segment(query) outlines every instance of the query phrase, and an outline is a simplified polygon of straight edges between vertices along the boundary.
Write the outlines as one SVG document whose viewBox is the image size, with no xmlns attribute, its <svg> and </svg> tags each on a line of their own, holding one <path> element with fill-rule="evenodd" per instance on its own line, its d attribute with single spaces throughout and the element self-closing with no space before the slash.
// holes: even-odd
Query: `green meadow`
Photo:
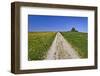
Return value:
<svg viewBox="0 0 100 76">
<path fill-rule="evenodd" d="M 47 53 L 49 48 L 50 48 L 51 45 L 56 35 L 56 32 L 28 32 L 28 59 L 29 61 L 34 60 L 41 60 L 45 59 Z M 81 58 L 87 58 L 88 56 L 88 42 L 87 38 L 88 40 L 87 33 L 77 32 L 60 32 L 67 41 L 71 44 L 73 48 L 77 51 Z"/>
<path fill-rule="evenodd" d="M 55 32 L 28 32 L 28 59 L 29 61 L 34 60 L 43 60 L 45 58 L 46 54 L 54 39 L 56 34 Z"/>
<path fill-rule="evenodd" d="M 88 37 L 87 33 L 77 32 L 61 32 L 61 33 L 65 39 L 69 41 L 69 42 L 72 46 L 79 54 L 81 58 L 87 58 L 88 56 L 88 39 L 87 41 Z"/>
</svg>

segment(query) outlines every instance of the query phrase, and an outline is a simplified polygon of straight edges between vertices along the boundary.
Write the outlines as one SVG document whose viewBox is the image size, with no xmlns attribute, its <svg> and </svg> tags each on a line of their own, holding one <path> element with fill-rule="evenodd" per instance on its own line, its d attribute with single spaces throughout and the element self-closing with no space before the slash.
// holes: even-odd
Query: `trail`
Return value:
<svg viewBox="0 0 100 76">
<path fill-rule="evenodd" d="M 61 34 L 60 32 L 57 32 L 56 36 L 49 50 L 48 51 L 46 58 L 47 60 L 51 60 L 62 59 L 73 59 L 80 58 L 78 54 L 75 50 L 76 49 L 72 48 L 71 44 L 66 40 L 64 38 Z"/>
</svg>

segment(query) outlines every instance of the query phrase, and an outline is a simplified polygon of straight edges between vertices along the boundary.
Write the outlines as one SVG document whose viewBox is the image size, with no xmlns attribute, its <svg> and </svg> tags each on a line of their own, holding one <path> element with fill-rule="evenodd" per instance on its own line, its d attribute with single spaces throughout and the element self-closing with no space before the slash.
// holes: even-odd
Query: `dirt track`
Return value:
<svg viewBox="0 0 100 76">
<path fill-rule="evenodd" d="M 65 40 L 63 36 L 62 37 L 61 33 L 58 32 L 56 35 L 56 36 L 49 50 L 48 51 L 46 58 L 47 60 L 51 60 L 62 59 L 73 59 L 80 58 L 78 54 L 75 50 L 75 49 L 72 48 L 71 44 L 69 44 L 67 40 Z"/>
</svg>

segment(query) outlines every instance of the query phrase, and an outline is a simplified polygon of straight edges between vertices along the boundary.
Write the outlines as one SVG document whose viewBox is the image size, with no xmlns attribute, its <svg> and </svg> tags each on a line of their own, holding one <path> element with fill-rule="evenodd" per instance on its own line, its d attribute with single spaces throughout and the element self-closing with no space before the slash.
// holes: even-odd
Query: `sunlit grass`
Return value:
<svg viewBox="0 0 100 76">
<path fill-rule="evenodd" d="M 55 32 L 29 32 L 28 35 L 28 60 L 31 60 L 29 61 L 34 60 L 43 60 L 44 59 L 49 48 L 53 41 L 56 34 Z"/>
<path fill-rule="evenodd" d="M 75 47 L 75 49 L 79 54 L 81 57 L 82 58 L 87 58 L 88 56 L 88 39 L 87 41 L 88 38 L 87 33 L 77 32 L 61 32 L 61 33 L 64 37 L 65 39 L 69 41 L 69 42 L 72 46 L 74 49 Z"/>
</svg>

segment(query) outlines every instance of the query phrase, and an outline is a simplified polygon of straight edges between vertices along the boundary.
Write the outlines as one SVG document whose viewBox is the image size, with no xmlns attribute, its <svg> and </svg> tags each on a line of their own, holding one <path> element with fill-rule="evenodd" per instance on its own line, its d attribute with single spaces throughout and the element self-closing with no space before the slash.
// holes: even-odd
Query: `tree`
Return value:
<svg viewBox="0 0 100 76">
<path fill-rule="evenodd" d="M 73 27 L 71 30 L 71 32 L 79 32 Z"/>
</svg>

